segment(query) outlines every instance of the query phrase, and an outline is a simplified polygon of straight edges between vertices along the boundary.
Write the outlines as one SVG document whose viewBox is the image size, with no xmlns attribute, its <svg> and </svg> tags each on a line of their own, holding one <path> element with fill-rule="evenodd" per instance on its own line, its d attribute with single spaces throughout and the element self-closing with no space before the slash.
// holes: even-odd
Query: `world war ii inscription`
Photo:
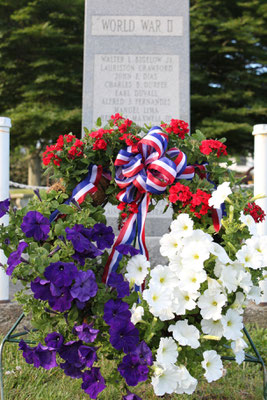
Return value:
<svg viewBox="0 0 267 400">
<path fill-rule="evenodd" d="M 104 122 L 113 114 L 118 112 L 140 124 L 146 123 L 154 125 L 164 121 L 169 122 L 171 118 L 180 118 L 189 122 L 189 1 L 183 0 L 149 1 L 145 2 L 138 0 L 133 3 L 125 0 L 109 2 L 105 0 L 95 1 L 86 2 L 84 68 L 83 103 L 83 126 L 91 127 L 99 116 Z M 109 15 L 104 15 L 103 10 L 109 10 Z"/>
</svg>

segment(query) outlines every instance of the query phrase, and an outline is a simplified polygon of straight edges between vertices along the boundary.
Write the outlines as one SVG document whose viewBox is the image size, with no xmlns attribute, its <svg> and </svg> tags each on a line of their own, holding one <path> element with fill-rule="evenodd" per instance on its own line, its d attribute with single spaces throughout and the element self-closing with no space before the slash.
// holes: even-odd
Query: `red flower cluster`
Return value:
<svg viewBox="0 0 267 400">
<path fill-rule="evenodd" d="M 217 157 L 218 157 L 223 154 L 223 155 L 227 155 L 226 147 L 224 144 L 217 140 L 213 140 L 212 139 L 208 140 L 203 140 L 199 148 L 202 154 L 209 155 L 214 149 L 216 154 L 217 151 Z"/>
<path fill-rule="evenodd" d="M 106 150 L 107 146 L 107 142 L 103 139 L 97 139 L 93 145 L 93 150 Z"/>
<path fill-rule="evenodd" d="M 111 118 L 114 122 L 115 123 L 119 120 L 124 118 L 118 113 L 115 113 L 115 115 L 112 115 Z"/>
<path fill-rule="evenodd" d="M 70 158 L 74 159 L 75 157 L 79 157 L 83 155 L 83 148 L 84 144 L 81 140 L 77 139 L 76 139 L 74 143 L 71 147 L 68 153 L 70 157 Z"/>
<path fill-rule="evenodd" d="M 260 206 L 256 205 L 254 201 L 253 203 L 248 203 L 247 207 L 244 210 L 244 214 L 246 215 L 250 214 L 253 218 L 256 223 L 264 221 L 266 215 Z"/>
<path fill-rule="evenodd" d="M 138 213 L 138 204 L 137 206 L 136 202 L 129 203 L 121 202 L 117 207 L 119 210 L 124 211 L 121 215 L 122 219 L 124 219 L 128 216 L 128 213 L 132 213 Z M 128 212 L 127 214 L 127 210 Z"/>
<path fill-rule="evenodd" d="M 178 135 L 181 139 L 184 139 L 185 138 L 185 134 L 188 134 L 189 132 L 189 125 L 185 121 L 176 119 L 171 119 L 170 125 L 164 124 L 160 125 L 164 128 L 165 128 L 166 132 L 170 134 L 174 134 Z"/>
<path fill-rule="evenodd" d="M 83 145 L 84 145 L 82 141 L 76 138 L 76 136 L 70 134 L 66 134 L 65 136 L 61 135 L 59 136 L 55 145 L 47 146 L 45 151 L 42 156 L 44 165 L 49 165 L 52 161 L 56 166 L 60 166 L 60 164 L 62 160 L 56 153 L 62 151 L 65 143 L 70 144 L 68 143 L 73 143 L 73 144 L 68 152 L 70 158 L 74 158 L 83 155 Z"/>
<path fill-rule="evenodd" d="M 54 153 L 57 151 L 56 145 L 50 145 L 52 146 L 47 146 L 45 151 L 42 156 L 43 164 L 45 165 L 49 165 L 51 161 L 57 166 L 60 166 L 60 162 L 63 160 Z"/>
<path fill-rule="evenodd" d="M 113 129 L 107 130 L 106 130 L 102 128 L 99 129 L 99 130 L 91 132 L 89 135 L 91 137 L 97 139 L 102 139 L 104 135 L 109 134 L 110 134 L 114 131 Z"/>
<path fill-rule="evenodd" d="M 182 207 L 190 206 L 190 211 L 198 218 L 200 218 L 207 213 L 210 208 L 208 204 L 211 194 L 205 192 L 198 188 L 195 194 L 191 192 L 188 186 L 183 185 L 179 182 L 170 188 L 169 202 L 175 203 L 179 200 L 182 204 Z"/>
</svg>

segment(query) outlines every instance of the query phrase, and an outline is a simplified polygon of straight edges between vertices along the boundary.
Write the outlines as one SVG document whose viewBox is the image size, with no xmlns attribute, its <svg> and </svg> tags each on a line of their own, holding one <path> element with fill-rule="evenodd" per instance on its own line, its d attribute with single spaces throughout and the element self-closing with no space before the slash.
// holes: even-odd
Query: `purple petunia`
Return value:
<svg viewBox="0 0 267 400">
<path fill-rule="evenodd" d="M 74 263 L 70 262 L 68 263 L 62 262 L 58 262 L 52 263 L 45 269 L 44 274 L 45 278 L 47 279 L 56 286 L 59 287 L 70 287 L 74 279 L 78 276 L 78 272 L 77 268 Z"/>
<path fill-rule="evenodd" d="M 43 216 L 40 212 L 36 211 L 30 211 L 23 217 L 23 221 L 21 225 L 21 228 L 27 238 L 32 237 L 37 241 L 42 241 L 47 240 L 50 229 L 50 224 L 49 219 Z"/>
<path fill-rule="evenodd" d="M 22 262 L 24 262 L 21 260 L 21 256 L 26 247 L 28 247 L 28 244 L 25 242 L 20 242 L 16 251 L 12 252 L 9 256 L 7 261 L 8 267 L 6 271 L 6 274 L 10 276 L 13 272 L 16 266 Z"/>
<path fill-rule="evenodd" d="M 34 298 L 37 299 L 44 300 L 44 301 L 52 299 L 53 296 L 52 295 L 50 289 L 50 281 L 42 279 L 40 277 L 36 277 L 34 281 L 31 282 L 31 290 L 32 290 L 34 294 Z"/>
<path fill-rule="evenodd" d="M 123 350 L 124 353 L 129 353 L 135 351 L 139 341 L 139 332 L 137 328 L 131 322 L 127 322 L 129 323 L 118 328 L 111 327 L 109 331 L 110 337 L 110 342 L 113 347 L 117 350 Z"/>
<path fill-rule="evenodd" d="M 70 290 L 70 292 L 73 298 L 77 299 L 81 302 L 85 302 L 96 295 L 98 288 L 93 271 L 89 270 L 87 271 L 79 271 L 78 275 L 75 280 L 74 284 Z"/>
<path fill-rule="evenodd" d="M 59 350 L 63 344 L 64 340 L 64 338 L 60 333 L 56 332 L 53 332 L 49 334 L 45 337 L 45 342 L 47 346 L 56 350 Z"/>
<path fill-rule="evenodd" d="M 136 355 L 137 355 L 141 364 L 147 364 L 151 366 L 153 363 L 153 358 L 151 350 L 147 344 L 146 345 L 145 341 L 142 341 L 137 347 L 133 353 L 130 353 Z"/>
<path fill-rule="evenodd" d="M 83 379 L 82 388 L 85 392 L 85 393 L 89 394 L 90 398 L 92 399 L 96 399 L 99 393 L 104 390 L 106 386 L 105 383 L 104 379 L 101 374 L 100 372 L 100 368 L 93 367 L 90 371 L 84 371 L 82 379 Z"/>
<path fill-rule="evenodd" d="M 121 400 L 142 400 L 139 396 L 135 394 L 128 391 L 127 395 L 123 396 L 123 399 Z"/>
<path fill-rule="evenodd" d="M 2 218 L 9 210 L 10 203 L 10 199 L 8 197 L 6 200 L 2 201 L 0 201 L 0 218 Z"/>
<path fill-rule="evenodd" d="M 77 335 L 79 339 L 86 343 L 90 343 L 94 342 L 99 332 L 99 330 L 95 329 L 93 329 L 93 323 L 89 324 L 83 323 L 83 324 L 78 326 L 74 326 L 73 331 L 73 333 Z"/>
<path fill-rule="evenodd" d="M 67 361 L 64 363 L 60 363 L 60 368 L 64 370 L 65 375 L 72 377 L 70 378 L 75 378 L 77 379 L 82 378 L 83 373 L 82 372 L 80 368 L 76 367 Z"/>
<path fill-rule="evenodd" d="M 129 282 L 124 280 L 123 276 L 122 274 L 118 274 L 115 272 L 111 272 L 108 281 L 108 286 L 110 286 L 116 289 L 118 298 L 122 298 L 126 296 L 129 296 L 130 293 Z"/>
<path fill-rule="evenodd" d="M 122 362 L 119 364 L 118 369 L 121 375 L 125 380 L 128 385 L 132 386 L 136 386 L 139 382 L 144 381 L 148 378 L 148 374 L 149 370 L 147 366 L 140 363 L 138 356 L 131 354 L 127 354 L 129 355 L 124 356 Z"/>
<path fill-rule="evenodd" d="M 107 227 L 104 223 L 98 223 L 94 225 L 93 229 L 92 240 L 96 242 L 99 249 L 102 250 L 106 248 L 110 248 L 112 245 L 114 241 L 115 236 L 114 234 L 111 226 Z"/>
<path fill-rule="evenodd" d="M 85 345 L 81 345 L 79 348 L 78 352 L 81 359 L 84 364 L 84 366 L 91 368 L 92 367 L 94 362 L 98 360 L 97 359 L 96 348 L 91 346 L 91 347 Z"/>
<path fill-rule="evenodd" d="M 19 344 L 19 349 L 23 351 L 23 356 L 28 364 L 33 364 L 36 368 L 43 367 L 43 368 L 48 370 L 57 366 L 56 359 L 56 351 L 46 346 L 43 346 L 40 342 L 36 347 L 30 348 L 22 339 Z"/>
<path fill-rule="evenodd" d="M 110 299 L 105 303 L 104 308 L 104 313 L 103 318 L 106 323 L 114 328 L 116 327 L 120 327 L 128 324 L 129 320 L 130 322 L 131 314 L 128 304 L 120 300 L 116 300 Z"/>
<path fill-rule="evenodd" d="M 57 311 L 62 312 L 69 310 L 71 307 L 73 298 L 70 292 L 69 288 L 64 287 L 60 288 L 55 287 L 51 282 L 50 284 L 50 291 L 52 295 L 52 297 L 48 300 L 49 304 L 52 309 Z"/>
<path fill-rule="evenodd" d="M 140 250 L 136 249 L 131 245 L 125 244 L 121 244 L 117 246 L 116 245 L 116 250 L 120 253 L 124 255 L 128 255 L 132 256 L 136 255 L 140 253 Z"/>
</svg>

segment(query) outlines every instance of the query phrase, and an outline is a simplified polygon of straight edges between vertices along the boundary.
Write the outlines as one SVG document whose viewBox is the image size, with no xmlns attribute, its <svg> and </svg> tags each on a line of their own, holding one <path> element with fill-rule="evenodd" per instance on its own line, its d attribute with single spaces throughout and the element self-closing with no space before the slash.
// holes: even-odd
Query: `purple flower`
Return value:
<svg viewBox="0 0 267 400">
<path fill-rule="evenodd" d="M 83 323 L 83 324 L 78 326 L 74 326 L 73 331 L 73 333 L 77 335 L 79 339 L 86 343 L 90 343 L 94 342 L 98 334 L 99 330 L 94 329 L 92 328 L 93 324 L 94 323 L 90 324 Z"/>
<path fill-rule="evenodd" d="M 35 280 L 31 282 L 31 290 L 32 290 L 34 294 L 34 298 L 37 299 L 44 300 L 44 301 L 52 299 L 53 296 L 52 295 L 50 289 L 50 281 L 41 279 L 40 277 L 36 277 Z"/>
<path fill-rule="evenodd" d="M 110 248 L 112 245 L 114 241 L 115 236 L 114 234 L 111 226 L 107 227 L 104 223 L 98 223 L 94 225 L 93 230 L 92 240 L 97 242 L 97 247 L 102 250 L 106 248 Z"/>
<path fill-rule="evenodd" d="M 122 362 L 119 364 L 118 369 L 121 375 L 125 380 L 128 385 L 132 386 L 136 386 L 139 382 L 144 381 L 147 379 L 149 370 L 147 366 L 140 364 L 140 362 L 138 356 L 131 354 L 127 354 L 129 355 L 124 356 Z"/>
<path fill-rule="evenodd" d="M 81 358 L 78 351 L 81 346 L 83 345 L 82 341 L 78 340 L 80 341 L 71 341 L 66 343 L 62 345 L 58 352 L 61 358 L 69 363 L 75 367 L 79 368 L 83 368 L 85 366 L 84 362 Z"/>
<path fill-rule="evenodd" d="M 49 304 L 52 309 L 57 311 L 62 312 L 69 310 L 71 307 L 73 298 L 70 292 L 69 288 L 63 287 L 64 288 L 59 288 L 55 287 L 51 282 L 50 285 L 50 291 L 52 295 L 52 297 L 48 299 Z"/>
<path fill-rule="evenodd" d="M 129 305 L 126 303 L 120 300 L 116 300 L 110 299 L 105 303 L 104 308 L 104 313 L 103 318 L 106 323 L 114 328 L 122 326 L 127 325 L 130 320 L 131 316 L 131 313 L 129 309 Z"/>
<path fill-rule="evenodd" d="M 48 334 L 45 339 L 45 342 L 47 346 L 56 350 L 59 350 L 63 344 L 64 340 L 64 338 L 61 334 L 56 332 L 51 332 L 53 333 Z"/>
<path fill-rule="evenodd" d="M 75 252 L 72 256 L 74 260 L 77 260 L 83 266 L 85 262 L 85 258 L 95 258 L 103 253 L 91 242 L 93 230 L 92 228 L 88 229 L 81 224 L 77 224 L 72 228 L 65 228 L 66 234 L 66 238 L 71 241 L 74 248 Z"/>
<path fill-rule="evenodd" d="M 123 350 L 124 353 L 128 353 L 133 352 L 136 348 L 138 344 L 139 340 L 139 332 L 137 328 L 131 322 L 127 322 L 129 323 L 118 328 L 115 328 L 111 327 L 109 331 L 110 337 L 110 342 L 113 347 L 117 350 Z"/>
<path fill-rule="evenodd" d="M 94 347 L 90 347 L 85 345 L 81 345 L 78 351 L 80 358 L 84 364 L 86 366 L 90 368 L 91 368 L 93 364 L 97 359 L 96 348 Z"/>
<path fill-rule="evenodd" d="M 73 298 L 77 299 L 81 302 L 85 302 L 96 295 L 98 288 L 93 271 L 89 270 L 87 271 L 79 271 L 79 273 L 75 280 L 75 282 L 70 291 L 71 294 Z"/>
<path fill-rule="evenodd" d="M 32 237 L 37 241 L 43 241 L 47 239 L 48 238 L 48 234 L 50 230 L 50 224 L 49 219 L 43 216 L 40 212 L 36 211 L 30 211 L 23 217 L 23 221 L 21 225 L 21 228 L 27 238 Z"/>
<path fill-rule="evenodd" d="M 8 212 L 10 204 L 10 200 L 8 197 L 6 200 L 2 201 L 0 201 L 0 218 L 2 217 Z"/>
<path fill-rule="evenodd" d="M 20 242 L 16 251 L 12 252 L 9 256 L 7 261 L 8 267 L 6 271 L 6 274 L 10 276 L 13 272 L 16 266 L 22 262 L 21 257 L 22 254 L 26 247 L 28 247 L 28 244 L 25 242 Z"/>
<path fill-rule="evenodd" d="M 145 342 L 146 341 L 142 341 L 138 346 L 134 352 L 130 354 L 132 354 L 137 355 L 141 364 L 147 364 L 151 366 L 153 363 L 153 358 L 152 353 L 149 347 Z"/>
<path fill-rule="evenodd" d="M 81 386 L 85 393 L 89 394 L 90 398 L 92 399 L 96 399 L 99 393 L 104 390 L 106 386 L 105 383 L 104 379 L 101 374 L 100 372 L 100 368 L 96 368 L 94 367 L 89 371 L 85 371 L 82 376 L 83 382 Z"/>
<path fill-rule="evenodd" d="M 130 292 L 129 286 L 129 282 L 128 281 L 124 281 L 123 275 L 122 274 L 118 274 L 115 272 L 111 272 L 108 281 L 108 286 L 110 286 L 116 289 L 118 298 L 122 298 L 126 296 L 129 296 Z"/>
<path fill-rule="evenodd" d="M 128 391 L 128 394 L 122 397 L 124 398 L 121 400 L 142 400 L 139 396 L 135 394 Z"/>
<path fill-rule="evenodd" d="M 136 249 L 131 245 L 125 244 L 121 244 L 117 246 L 116 245 L 116 250 L 120 253 L 124 255 L 130 254 L 130 256 L 132 256 L 136 255 L 140 253 L 140 250 Z"/>
<path fill-rule="evenodd" d="M 46 346 L 43 346 L 40 342 L 36 347 L 30 348 L 22 339 L 19 344 L 19 349 L 24 351 L 23 352 L 23 356 L 28 364 L 33 364 L 36 368 L 43 367 L 43 368 L 48 370 L 57 366 L 56 359 L 56 351 Z"/>
<path fill-rule="evenodd" d="M 82 372 L 80 368 L 74 366 L 70 363 L 67 361 L 64 363 L 60 363 L 60 368 L 64 370 L 64 372 L 66 375 L 77 379 L 82 378 L 83 373 Z"/>
<path fill-rule="evenodd" d="M 48 267 L 47 266 L 44 272 L 44 276 L 57 287 L 70 287 L 73 281 L 77 276 L 78 272 L 77 268 L 74 263 L 68 263 L 62 262 L 58 261 L 60 262 L 51 263 Z"/>
</svg>

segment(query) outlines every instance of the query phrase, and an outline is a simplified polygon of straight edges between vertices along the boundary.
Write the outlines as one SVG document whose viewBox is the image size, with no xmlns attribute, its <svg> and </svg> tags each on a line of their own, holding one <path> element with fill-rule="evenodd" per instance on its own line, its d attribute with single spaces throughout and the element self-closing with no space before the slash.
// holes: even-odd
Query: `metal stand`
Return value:
<svg viewBox="0 0 267 400">
<path fill-rule="evenodd" d="M 21 341 L 17 338 L 26 335 L 30 332 L 25 331 L 14 334 L 12 334 L 24 317 L 24 313 L 22 313 L 18 319 L 12 327 L 4 338 L 0 346 L 0 382 L 1 396 L 1 400 L 4 400 L 3 372 L 3 351 L 5 343 L 9 342 L 12 343 L 18 343 Z M 263 371 L 263 392 L 264 400 L 267 400 L 267 371 L 264 362 L 257 349 L 248 332 L 244 326 L 243 331 L 249 342 L 256 356 L 256 357 L 249 354 L 245 352 L 245 362 L 249 362 L 258 363 L 262 365 Z M 226 356 L 222 356 L 222 360 L 234 361 L 235 357 Z M 31 344 L 36 344 L 34 341 L 25 340 L 26 343 Z M 32 330 L 36 332 L 36 329 Z"/>
</svg>

